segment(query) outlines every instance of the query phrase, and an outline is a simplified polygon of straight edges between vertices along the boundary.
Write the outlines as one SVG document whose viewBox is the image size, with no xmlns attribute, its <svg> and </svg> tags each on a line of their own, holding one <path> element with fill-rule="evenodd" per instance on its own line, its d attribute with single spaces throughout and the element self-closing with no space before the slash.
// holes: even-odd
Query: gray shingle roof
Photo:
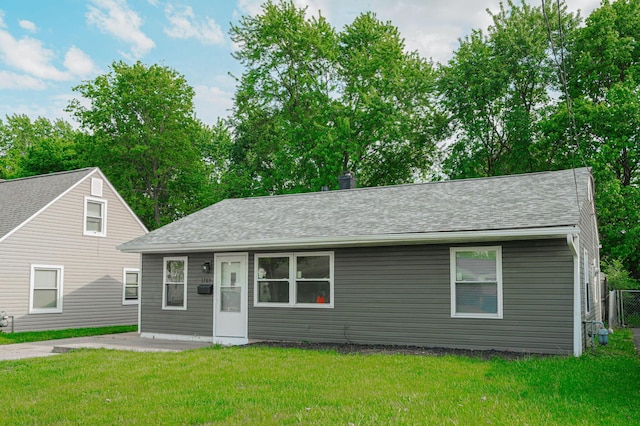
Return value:
<svg viewBox="0 0 640 426">
<path fill-rule="evenodd" d="M 227 199 L 122 245 L 118 248 L 127 251 L 153 251 L 190 248 L 209 249 L 255 244 L 264 247 L 271 241 L 276 245 L 321 239 L 325 241 L 369 238 L 375 236 L 398 236 L 415 234 L 524 229 L 577 226 L 579 219 L 580 207 L 586 198 L 590 176 L 589 168 L 572 170 L 406 185 L 239 199 Z"/>
<path fill-rule="evenodd" d="M 96 168 L 86 168 L 78 170 L 0 181 L 0 239 L 13 230 L 75 184 L 94 171 Z"/>
</svg>

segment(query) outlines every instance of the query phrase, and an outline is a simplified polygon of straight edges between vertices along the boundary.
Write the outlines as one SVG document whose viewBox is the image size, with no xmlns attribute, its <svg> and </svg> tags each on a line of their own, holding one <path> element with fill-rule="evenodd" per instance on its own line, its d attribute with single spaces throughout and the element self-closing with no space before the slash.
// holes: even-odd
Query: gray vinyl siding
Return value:
<svg viewBox="0 0 640 426">
<path fill-rule="evenodd" d="M 601 311 L 602 307 L 597 305 L 602 301 L 597 299 L 596 286 L 599 284 L 597 279 L 593 276 L 596 271 L 593 270 L 592 263 L 595 258 L 599 270 L 599 240 L 597 232 L 597 221 L 594 203 L 592 200 L 585 199 L 580 212 L 580 265 L 581 299 L 581 305 L 584 321 L 596 321 L 601 320 Z M 590 290 L 591 294 L 590 307 L 590 311 L 586 313 L 584 278 L 584 250 L 587 250 L 591 273 L 590 282 Z M 600 296 L 604 296 L 603 292 Z"/>
<path fill-rule="evenodd" d="M 163 254 L 159 255 L 151 254 L 143 254 L 142 259 L 141 320 L 140 331 L 144 333 L 179 335 L 198 337 L 213 337 L 213 295 L 197 294 L 197 286 L 203 284 L 212 284 L 214 273 L 213 255 L 199 253 L 197 254 Z M 187 310 L 170 310 L 162 309 L 163 292 L 163 257 L 186 256 L 188 260 L 187 293 L 186 301 L 187 305 Z M 212 271 L 206 275 L 201 269 L 204 262 L 209 262 L 212 266 Z"/>
<path fill-rule="evenodd" d="M 84 197 L 90 195 L 91 178 L 89 177 L 5 240 L 0 243 L 0 309 L 15 317 L 15 331 L 25 331 L 120 325 L 136 325 L 138 318 L 138 305 L 123 305 L 123 268 L 138 269 L 140 256 L 136 254 L 122 253 L 116 250 L 117 245 L 145 233 L 144 229 L 111 189 L 105 180 L 102 198 L 107 200 L 107 237 L 83 236 L 84 218 Z M 31 264 L 64 266 L 63 287 L 63 313 L 29 313 Z"/>
<path fill-rule="evenodd" d="M 383 344 L 519 351 L 546 353 L 571 353 L 572 343 L 573 258 L 565 240 L 533 240 L 488 245 L 502 245 L 503 273 L 503 319 L 452 318 L 450 312 L 450 245 L 436 245 L 346 249 L 335 250 L 335 309 L 322 309 L 253 307 L 250 299 L 249 324 L 249 338 L 318 342 L 322 341 L 365 344 Z"/>
<path fill-rule="evenodd" d="M 572 352 L 573 258 L 565 239 L 476 244 L 502 247 L 503 275 L 503 319 L 451 318 L 450 264 L 450 244 L 335 249 L 334 254 L 334 308 L 253 307 L 254 267 L 254 252 L 249 253 L 248 271 L 249 283 L 249 339 L 402 345 L 567 354 Z M 213 296 L 197 295 L 197 286 L 204 276 L 200 269 L 203 262 L 213 260 L 213 253 L 189 255 L 188 311 L 162 311 L 162 255 L 143 255 L 142 323 L 141 332 L 212 336 Z"/>
</svg>

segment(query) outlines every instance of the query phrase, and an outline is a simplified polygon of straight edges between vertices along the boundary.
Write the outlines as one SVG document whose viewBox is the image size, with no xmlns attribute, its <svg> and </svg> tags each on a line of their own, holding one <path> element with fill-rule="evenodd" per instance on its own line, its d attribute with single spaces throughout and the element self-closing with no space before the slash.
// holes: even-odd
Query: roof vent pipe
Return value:
<svg viewBox="0 0 640 426">
<path fill-rule="evenodd" d="M 354 175 L 351 171 L 346 171 L 338 178 L 339 188 L 339 189 L 343 190 L 344 189 L 355 189 L 357 186 L 357 180 Z"/>
</svg>

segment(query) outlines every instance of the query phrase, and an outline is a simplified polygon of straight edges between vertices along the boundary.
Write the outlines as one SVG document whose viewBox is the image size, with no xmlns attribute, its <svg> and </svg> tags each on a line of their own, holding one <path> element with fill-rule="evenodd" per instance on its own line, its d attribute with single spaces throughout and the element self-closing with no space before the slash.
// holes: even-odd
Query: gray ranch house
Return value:
<svg viewBox="0 0 640 426">
<path fill-rule="evenodd" d="M 124 253 L 142 253 L 141 311 L 140 330 L 143 337 L 198 340 L 241 345 L 253 340 L 269 340 L 399 345 L 580 355 L 585 347 L 591 322 L 601 320 L 601 291 L 596 279 L 599 273 L 599 246 L 592 177 L 589 168 L 487 178 L 239 199 L 228 199 L 119 246 Z"/>
<path fill-rule="evenodd" d="M 134 324 L 138 323 L 140 255 L 135 253 L 121 253 L 116 246 L 149 232 L 98 168 L 86 168 L 78 170 L 0 181 L 0 311 L 6 312 L 7 320 L 0 319 L 0 332 L 45 330 Z"/>
</svg>

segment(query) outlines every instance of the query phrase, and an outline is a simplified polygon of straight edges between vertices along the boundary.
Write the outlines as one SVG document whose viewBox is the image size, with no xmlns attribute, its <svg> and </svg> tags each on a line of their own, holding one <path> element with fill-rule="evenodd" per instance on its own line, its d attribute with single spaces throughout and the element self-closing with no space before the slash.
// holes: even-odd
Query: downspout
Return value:
<svg viewBox="0 0 640 426">
<path fill-rule="evenodd" d="M 574 279 L 573 292 L 573 350 L 574 356 L 578 357 L 581 356 L 583 348 L 582 339 L 582 327 L 581 304 L 580 258 L 579 251 L 579 235 L 567 234 L 567 243 L 572 253 L 574 262 L 574 271 L 573 275 Z"/>
</svg>

